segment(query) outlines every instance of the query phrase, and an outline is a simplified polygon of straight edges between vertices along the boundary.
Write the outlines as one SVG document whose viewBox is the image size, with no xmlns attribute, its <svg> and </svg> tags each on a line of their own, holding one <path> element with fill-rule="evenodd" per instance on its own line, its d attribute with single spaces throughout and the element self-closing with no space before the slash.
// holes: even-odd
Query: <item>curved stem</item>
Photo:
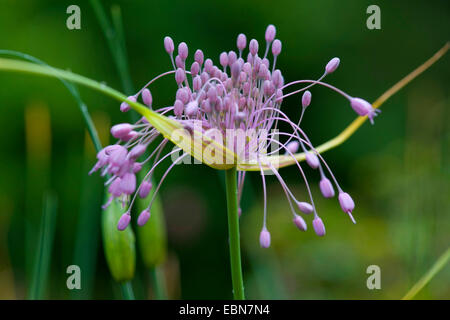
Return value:
<svg viewBox="0 0 450 320">
<path fill-rule="evenodd" d="M 226 170 L 226 192 L 228 216 L 229 241 L 230 251 L 230 258 L 233 292 L 233 296 L 235 300 L 245 300 L 241 262 L 240 243 L 238 207 L 237 197 L 238 193 L 236 174 L 236 169 L 234 166 L 233 168 Z"/>
</svg>

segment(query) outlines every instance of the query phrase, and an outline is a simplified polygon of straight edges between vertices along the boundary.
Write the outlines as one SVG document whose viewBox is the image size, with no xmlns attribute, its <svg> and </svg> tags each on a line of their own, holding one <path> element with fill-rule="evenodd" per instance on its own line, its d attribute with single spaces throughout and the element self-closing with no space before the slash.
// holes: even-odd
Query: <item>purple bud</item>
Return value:
<svg viewBox="0 0 450 320">
<path fill-rule="evenodd" d="M 174 43 L 171 37 L 167 36 L 164 39 L 164 46 L 167 53 L 172 54 L 174 50 Z"/>
<path fill-rule="evenodd" d="M 120 111 L 122 112 L 126 112 L 130 110 L 130 107 L 128 103 L 124 101 L 124 102 L 121 103 L 120 107 Z M 127 100 L 134 102 L 136 102 L 136 97 L 134 96 L 130 96 L 126 98 L 128 99 Z"/>
<path fill-rule="evenodd" d="M 150 181 L 144 180 L 141 184 L 139 190 L 139 196 L 142 198 L 146 198 L 150 191 L 151 191 L 152 187 L 152 183 Z"/>
<path fill-rule="evenodd" d="M 194 55 L 194 60 L 201 66 L 203 63 L 204 59 L 204 55 L 202 51 L 203 50 L 198 49 L 198 51 L 197 49 Z"/>
<path fill-rule="evenodd" d="M 258 46 L 258 41 L 254 39 L 252 39 L 249 44 L 249 48 L 250 52 L 253 56 L 257 56 L 255 55 L 257 54 L 259 45 Z"/>
<path fill-rule="evenodd" d="M 213 73 L 213 64 L 212 60 L 208 58 L 207 60 L 206 58 L 204 69 L 206 72 L 210 74 Z"/>
<path fill-rule="evenodd" d="M 116 198 L 120 196 L 122 193 L 120 186 L 121 182 L 121 178 L 116 178 L 110 185 L 108 189 L 108 191 L 112 196 Z"/>
<path fill-rule="evenodd" d="M 202 82 L 201 77 L 197 75 L 197 76 L 194 77 L 193 82 L 193 90 L 198 91 L 200 90 L 202 86 Z"/>
<path fill-rule="evenodd" d="M 177 99 L 174 104 L 174 114 L 178 117 L 180 117 L 182 114 L 184 109 L 184 105 L 181 101 Z"/>
<path fill-rule="evenodd" d="M 207 92 L 207 95 L 210 101 L 210 102 L 215 103 L 217 100 L 217 91 L 215 87 L 210 87 Z"/>
<path fill-rule="evenodd" d="M 354 202 L 350 195 L 348 193 L 344 192 L 340 192 L 338 197 L 340 205 L 343 211 L 349 215 L 353 223 L 356 223 L 355 219 L 353 218 L 352 214 L 351 214 L 355 206 Z"/>
<path fill-rule="evenodd" d="M 137 223 L 140 226 L 144 226 L 149 219 L 150 217 L 150 213 L 149 209 L 145 209 L 145 210 L 141 212 L 138 218 Z"/>
<path fill-rule="evenodd" d="M 179 88 L 176 93 L 176 99 L 181 101 L 184 105 L 185 104 L 189 101 L 189 92 L 187 88 L 183 87 L 184 88 Z"/>
<path fill-rule="evenodd" d="M 272 75 L 272 81 L 276 88 L 280 88 L 283 84 L 284 81 L 280 69 L 279 71 L 278 69 L 274 71 Z"/>
<path fill-rule="evenodd" d="M 131 218 L 130 214 L 127 212 L 128 213 L 124 213 L 120 218 L 118 222 L 117 229 L 120 231 L 122 231 L 126 229 L 130 222 Z"/>
<path fill-rule="evenodd" d="M 141 156 L 146 150 L 146 148 L 147 146 L 143 144 L 137 144 L 136 146 L 131 149 L 128 155 L 129 159 L 135 160 Z"/>
<path fill-rule="evenodd" d="M 260 246 L 263 248 L 268 248 L 270 247 L 271 237 L 269 231 L 264 227 L 261 232 L 260 235 L 259 242 L 260 240 Z"/>
<path fill-rule="evenodd" d="M 245 35 L 241 33 L 241 34 L 238 35 L 237 40 L 237 47 L 241 52 L 244 48 L 245 50 L 247 40 Z"/>
<path fill-rule="evenodd" d="M 316 216 L 313 220 L 313 227 L 315 231 L 318 236 L 324 236 L 326 232 L 325 229 L 325 227 L 320 217 Z"/>
<path fill-rule="evenodd" d="M 111 154 L 109 160 L 112 165 L 116 166 L 120 166 L 125 162 L 127 154 L 127 149 L 121 146 L 120 147 L 120 148 L 115 149 Z"/>
<path fill-rule="evenodd" d="M 237 54 L 233 51 L 229 51 L 228 56 L 228 65 L 230 66 L 236 62 L 237 60 Z"/>
<path fill-rule="evenodd" d="M 128 172 L 124 174 L 121 181 L 120 187 L 123 193 L 130 195 L 131 194 L 135 191 L 136 187 L 136 177 L 134 173 L 133 173 Z"/>
<path fill-rule="evenodd" d="M 238 211 L 238 216 L 240 217 L 242 214 L 242 210 L 239 206 Z"/>
<path fill-rule="evenodd" d="M 272 44 L 272 53 L 275 57 L 279 55 L 281 53 L 282 45 L 281 41 L 277 39 L 276 38 Z"/>
<path fill-rule="evenodd" d="M 361 116 L 368 116 L 369 120 L 373 125 L 373 119 L 377 114 L 377 113 L 382 111 L 373 108 L 371 104 L 365 100 L 360 98 L 351 98 L 350 100 L 351 106 L 356 113 Z"/>
<path fill-rule="evenodd" d="M 192 117 L 196 115 L 198 110 L 198 102 L 195 100 L 190 102 L 186 105 L 185 112 L 187 116 Z"/>
<path fill-rule="evenodd" d="M 132 129 L 133 128 L 131 124 L 127 123 L 123 123 L 115 125 L 111 128 L 111 133 L 115 138 L 119 139 L 122 137 L 126 136 Z"/>
<path fill-rule="evenodd" d="M 132 169 L 134 173 L 135 173 L 139 172 L 142 168 L 142 164 L 140 163 L 133 163 L 133 167 Z"/>
<path fill-rule="evenodd" d="M 289 142 L 286 146 L 286 148 L 290 153 L 294 154 L 298 151 L 299 147 L 299 142 L 297 141 L 293 141 Z"/>
<path fill-rule="evenodd" d="M 185 68 L 185 62 L 178 54 L 175 58 L 175 64 L 177 68 L 180 68 L 184 70 Z"/>
<path fill-rule="evenodd" d="M 145 88 L 142 92 L 142 97 L 144 104 L 145 104 L 150 107 L 152 104 L 152 97 L 151 93 L 149 89 Z"/>
<path fill-rule="evenodd" d="M 297 202 L 298 207 L 300 211 L 306 214 L 309 214 L 313 212 L 313 206 L 310 204 L 306 202 Z"/>
<path fill-rule="evenodd" d="M 329 74 L 335 71 L 338 67 L 340 63 L 340 59 L 336 57 L 332 59 L 327 63 L 325 70 L 327 74 Z"/>
<path fill-rule="evenodd" d="M 219 60 L 220 60 L 220 64 L 224 67 L 226 67 L 228 64 L 228 54 L 226 52 L 222 52 L 220 55 Z"/>
<path fill-rule="evenodd" d="M 191 68 L 191 73 L 193 77 L 197 76 L 200 70 L 200 66 L 198 62 L 194 61 L 196 62 L 192 63 Z"/>
<path fill-rule="evenodd" d="M 138 136 L 138 133 L 136 131 L 132 131 L 125 136 L 121 137 L 121 140 L 124 141 L 130 141 L 134 139 Z"/>
<path fill-rule="evenodd" d="M 306 223 L 302 217 L 298 215 L 295 215 L 295 218 L 293 220 L 294 224 L 298 227 L 298 229 L 302 231 L 306 231 L 307 230 L 307 226 Z"/>
<path fill-rule="evenodd" d="M 231 67 L 231 72 L 232 78 L 236 80 L 240 75 L 241 69 L 241 65 L 238 60 L 236 63 L 235 61 Z"/>
<path fill-rule="evenodd" d="M 211 105 L 208 99 L 207 99 L 203 101 L 201 105 L 202 111 L 206 113 L 210 113 L 212 110 Z"/>
<path fill-rule="evenodd" d="M 275 26 L 271 24 L 271 25 L 268 26 L 265 32 L 265 40 L 268 42 L 272 42 L 274 39 L 276 35 L 276 30 Z"/>
<path fill-rule="evenodd" d="M 261 64 L 260 69 L 259 67 L 258 75 L 259 77 L 264 79 L 265 78 L 268 71 L 267 66 L 265 64 Z"/>
<path fill-rule="evenodd" d="M 334 189 L 329 179 L 325 177 L 321 177 L 323 178 L 320 181 L 319 186 L 322 193 L 325 198 L 330 198 L 334 197 L 335 193 Z"/>
<path fill-rule="evenodd" d="M 312 96 L 310 91 L 305 91 L 302 97 L 302 107 L 305 108 L 309 106 L 311 102 L 311 98 Z"/>
<path fill-rule="evenodd" d="M 178 54 L 184 62 L 184 59 L 185 61 L 188 55 L 188 47 L 186 43 L 185 42 L 181 42 L 178 47 Z"/>
<path fill-rule="evenodd" d="M 318 158 L 314 153 L 310 152 L 306 152 L 305 159 L 306 157 L 306 161 L 310 167 L 314 169 L 318 168 L 320 163 Z"/>
<path fill-rule="evenodd" d="M 175 75 L 175 79 L 178 85 L 180 85 L 185 79 L 185 73 L 183 69 L 179 68 L 176 71 Z"/>
</svg>

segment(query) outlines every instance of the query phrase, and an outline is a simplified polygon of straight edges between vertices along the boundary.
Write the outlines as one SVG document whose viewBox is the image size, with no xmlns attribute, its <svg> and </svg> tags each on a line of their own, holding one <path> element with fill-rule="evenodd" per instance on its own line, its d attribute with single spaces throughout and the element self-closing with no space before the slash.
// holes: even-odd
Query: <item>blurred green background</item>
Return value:
<svg viewBox="0 0 450 320">
<path fill-rule="evenodd" d="M 272 248 L 264 250 L 259 247 L 258 238 L 262 222 L 262 192 L 259 174 L 250 174 L 243 198 L 241 224 L 244 276 L 247 297 L 258 299 L 400 299 L 449 246 L 450 209 L 449 114 L 449 56 L 445 57 L 382 106 L 383 111 L 372 127 L 367 123 L 343 145 L 324 154 L 341 184 L 356 199 L 355 226 L 341 211 L 336 199 L 328 200 L 319 197 L 317 171 L 307 170 L 320 214 L 327 228 L 327 235 L 321 239 L 310 230 L 302 234 L 292 224 L 287 202 L 276 179 L 269 176 L 269 229 L 272 235 Z M 335 55 L 341 58 L 341 66 L 327 81 L 352 94 L 373 101 L 393 84 L 427 59 L 449 40 L 450 5 L 448 1 L 255 1 L 174 1 L 101 1 L 107 12 L 114 3 L 120 5 L 131 74 L 135 87 L 139 88 L 155 75 L 170 69 L 170 61 L 163 47 L 163 37 L 170 34 L 176 43 L 186 41 L 192 54 L 198 47 L 217 62 L 221 51 L 235 50 L 236 37 L 240 32 L 263 43 L 265 28 L 270 22 L 277 27 L 277 38 L 282 39 L 283 49 L 277 63 L 287 81 L 320 77 L 326 62 Z M 61 83 L 54 79 L 0 72 L 0 153 L 0 299 L 22 299 L 28 296 L 45 194 L 56 206 L 55 231 L 48 276 L 42 297 L 52 299 L 88 298 L 101 299 L 120 298 L 119 288 L 111 278 L 103 253 L 100 234 L 100 205 L 103 200 L 101 177 L 86 175 L 95 160 L 95 153 L 76 103 Z M 169 298 L 196 299 L 232 298 L 227 239 L 227 224 L 223 176 L 203 165 L 177 166 L 162 186 L 161 194 L 167 228 L 168 252 L 162 270 L 166 280 Z M 30 54 L 56 67 L 71 70 L 121 90 L 121 83 L 104 35 L 88 1 L 0 0 L 0 49 L 10 49 Z M 302 123 L 315 145 L 335 136 L 356 117 L 345 100 L 323 88 L 314 88 L 312 105 Z M 97 126 L 103 146 L 109 142 L 108 125 L 129 120 L 119 110 L 117 102 L 89 89 L 79 88 Z M 425 299 L 450 299 L 450 269 L 447 265 L 417 297 Z M 154 105 L 164 106 L 173 103 L 176 86 L 173 79 L 167 79 L 152 87 Z M 138 253 L 136 274 L 133 284 L 137 298 L 153 297 L 152 289 Z M 66 266 L 83 263 L 90 267 L 82 272 L 82 291 L 69 291 L 66 286 Z M 301 199 L 306 190 L 295 167 L 280 172 Z M 381 266 L 382 290 L 368 290 L 366 268 L 370 265 Z M 66 8 L 73 3 L 81 7 L 81 30 L 68 30 Z M 372 3 L 381 7 L 381 30 L 368 30 L 366 9 Z M 284 108 L 290 117 L 298 118 L 300 111 L 298 96 L 284 100 Z M 90 224 L 80 222 L 81 214 L 88 212 Z M 168 164 L 155 173 L 160 178 Z"/>
</svg>

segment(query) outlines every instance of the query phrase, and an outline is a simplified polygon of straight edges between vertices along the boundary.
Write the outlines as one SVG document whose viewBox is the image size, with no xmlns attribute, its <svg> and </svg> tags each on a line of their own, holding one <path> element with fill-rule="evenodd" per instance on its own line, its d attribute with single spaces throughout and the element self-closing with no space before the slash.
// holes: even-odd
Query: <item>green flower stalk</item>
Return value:
<svg viewBox="0 0 450 320">
<path fill-rule="evenodd" d="M 134 231 L 130 228 L 122 232 L 117 229 L 117 221 L 122 214 L 122 209 L 118 201 L 113 201 L 110 205 L 102 214 L 102 230 L 104 249 L 106 260 L 112 276 L 115 281 L 121 284 L 123 294 L 126 299 L 132 298 L 132 291 L 129 283 L 134 277 L 136 261 L 135 238 Z"/>
</svg>

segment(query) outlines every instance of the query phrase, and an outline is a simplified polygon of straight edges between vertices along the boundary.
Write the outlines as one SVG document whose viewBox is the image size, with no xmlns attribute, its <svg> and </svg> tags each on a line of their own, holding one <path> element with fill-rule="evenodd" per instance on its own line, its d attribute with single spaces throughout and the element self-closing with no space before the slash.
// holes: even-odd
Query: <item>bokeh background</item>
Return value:
<svg viewBox="0 0 450 320">
<path fill-rule="evenodd" d="M 307 170 L 320 213 L 327 227 L 327 235 L 320 239 L 310 230 L 304 234 L 293 227 L 287 202 L 276 179 L 269 177 L 269 226 L 272 236 L 272 248 L 263 251 L 257 243 L 262 221 L 262 192 L 259 174 L 249 174 L 243 198 L 241 224 L 244 276 L 247 297 L 258 299 L 400 299 L 449 246 L 450 207 L 449 116 L 449 74 L 450 58 L 446 56 L 386 103 L 374 126 L 367 123 L 343 145 L 324 154 L 342 185 L 355 199 L 357 224 L 353 225 L 341 211 L 336 199 L 326 200 L 319 196 L 317 171 Z M 448 1 L 251 1 L 173 1 L 101 1 L 107 13 L 113 3 L 121 7 L 130 73 L 136 89 L 152 77 L 170 68 L 170 61 L 163 48 L 163 37 L 170 34 L 176 42 L 186 41 L 192 54 L 199 47 L 216 62 L 221 51 L 234 50 L 237 35 L 241 32 L 263 43 L 265 27 L 270 23 L 277 26 L 277 36 L 284 44 L 277 64 L 287 80 L 318 78 L 329 58 L 341 57 L 341 67 L 327 80 L 352 94 L 373 101 L 393 84 L 427 59 L 449 40 L 450 6 Z M 105 261 L 100 228 L 101 204 L 103 200 L 102 181 L 98 175 L 86 175 L 95 160 L 95 152 L 74 99 L 58 80 L 27 75 L 0 72 L 0 299 L 22 299 L 28 297 L 44 205 L 55 207 L 53 238 L 47 277 L 43 276 L 41 297 L 51 299 L 109 299 L 121 297 L 119 287 L 112 279 Z M 227 239 L 227 225 L 223 174 L 201 165 L 177 166 L 161 188 L 168 242 L 167 260 L 159 268 L 165 277 L 169 298 L 196 299 L 232 298 Z M 53 66 L 74 71 L 122 90 L 122 85 L 99 22 L 88 1 L 0 0 L 0 48 L 20 51 L 38 57 Z M 345 100 L 323 88 L 314 88 L 312 104 L 302 124 L 315 144 L 323 143 L 343 130 L 356 116 Z M 110 142 L 108 126 L 129 120 L 119 110 L 117 102 L 89 89 L 79 88 L 97 127 L 103 144 Z M 450 271 L 447 265 L 417 297 L 425 299 L 450 299 Z M 150 278 L 138 252 L 136 275 L 132 283 L 137 298 L 150 298 L 154 296 Z M 154 104 L 162 106 L 174 102 L 175 82 L 164 79 L 152 89 Z M 82 291 L 69 291 L 66 286 L 66 267 L 73 264 L 82 265 Z M 379 265 L 382 273 L 382 290 L 368 290 L 366 268 L 370 265 Z M 81 7 L 81 30 L 68 30 L 66 9 L 72 3 Z M 381 7 L 381 30 L 368 30 L 366 9 L 372 3 Z M 289 167 L 280 172 L 301 198 L 305 190 L 297 170 Z M 299 96 L 284 100 L 284 110 L 292 117 L 299 117 Z M 155 172 L 159 178 L 169 164 Z"/>
</svg>

